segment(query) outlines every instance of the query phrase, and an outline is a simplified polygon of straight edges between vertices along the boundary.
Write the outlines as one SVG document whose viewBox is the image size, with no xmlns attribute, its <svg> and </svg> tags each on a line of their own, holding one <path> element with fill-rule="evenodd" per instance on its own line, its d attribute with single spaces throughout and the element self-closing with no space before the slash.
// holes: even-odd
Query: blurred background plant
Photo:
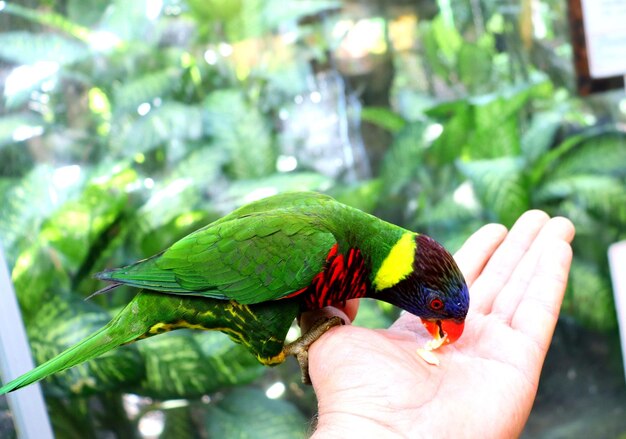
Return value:
<svg viewBox="0 0 626 439">
<path fill-rule="evenodd" d="M 552 363 L 548 361 L 542 387 L 526 436 L 543 438 L 569 427 L 554 396 L 569 392 L 591 402 L 606 388 L 620 388 L 602 399 L 611 408 L 624 394 L 614 308 L 606 258 L 607 245 L 626 237 L 626 156 L 623 91 L 583 100 L 572 93 L 573 75 L 564 4 L 554 0 L 437 0 L 370 2 L 311 0 L 151 0 L 128 2 L 117 0 L 0 1 L 0 241 L 7 256 L 36 362 L 41 362 L 103 325 L 134 292 L 129 290 L 82 301 L 100 286 L 89 274 L 155 254 L 185 234 L 248 201 L 283 191 L 318 190 L 396 223 L 434 236 L 454 251 L 480 225 L 496 220 L 510 226 L 523 211 L 534 207 L 571 218 L 577 225 L 574 262 Z M 304 437 L 316 405 L 312 391 L 299 385 L 296 362 L 267 370 L 222 334 L 179 331 L 127 347 L 45 381 L 44 392 L 57 437 L 277 437 Z M 363 303 L 356 324 L 384 328 L 394 319 L 395 311 L 381 304 Z M 618 433 L 626 431 L 623 417 L 610 411 L 599 419 Z M 580 366 L 588 351 L 606 360 L 604 368 Z M 0 417 L 1 436 L 14 436 L 9 418 Z M 600 384 L 598 375 L 614 377 Z"/>
</svg>

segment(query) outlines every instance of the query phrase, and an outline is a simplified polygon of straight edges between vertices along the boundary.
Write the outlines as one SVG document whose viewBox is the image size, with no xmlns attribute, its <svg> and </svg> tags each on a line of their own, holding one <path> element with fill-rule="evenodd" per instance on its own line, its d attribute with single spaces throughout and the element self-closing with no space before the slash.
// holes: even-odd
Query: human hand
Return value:
<svg viewBox="0 0 626 439">
<path fill-rule="evenodd" d="M 348 325 L 331 329 L 312 345 L 309 351 L 309 371 L 318 401 L 318 423 L 314 437 L 431 437 L 510 438 L 519 436 L 529 415 L 537 389 L 540 373 L 553 333 L 566 285 L 572 254 L 569 244 L 574 237 L 574 227 L 568 219 L 550 218 L 542 211 L 530 211 L 523 214 L 509 232 L 502 226 L 493 224 L 485 226 L 472 235 L 455 256 L 470 288 L 470 306 L 464 333 L 458 341 L 434 351 L 440 360 L 440 367 L 429 365 L 415 352 L 430 338 L 418 318 L 405 313 L 387 330 L 372 330 Z M 347 308 L 348 317 L 353 318 L 356 311 L 354 303 Z"/>
</svg>

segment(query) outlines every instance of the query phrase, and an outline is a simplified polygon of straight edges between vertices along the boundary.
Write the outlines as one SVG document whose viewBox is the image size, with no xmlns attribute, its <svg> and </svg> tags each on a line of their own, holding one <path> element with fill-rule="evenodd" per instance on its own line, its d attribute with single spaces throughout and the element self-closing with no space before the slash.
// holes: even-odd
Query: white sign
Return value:
<svg viewBox="0 0 626 439">
<path fill-rule="evenodd" d="M 591 78 L 603 78 L 626 75 L 626 0 L 581 0 L 590 74 Z"/>
<path fill-rule="evenodd" d="M 0 307 L 0 376 L 6 383 L 12 379 L 32 369 L 34 365 L 20 311 L 2 249 L 0 248 Z M 7 395 L 9 404 L 19 438 L 39 438 L 52 439 L 54 436 L 42 394 L 40 386 L 38 383 Z"/>
<path fill-rule="evenodd" d="M 624 369 L 626 374 L 626 241 L 613 244 L 609 248 L 608 255 L 614 294 L 616 310 L 621 337 L 622 352 L 624 360 Z"/>
</svg>

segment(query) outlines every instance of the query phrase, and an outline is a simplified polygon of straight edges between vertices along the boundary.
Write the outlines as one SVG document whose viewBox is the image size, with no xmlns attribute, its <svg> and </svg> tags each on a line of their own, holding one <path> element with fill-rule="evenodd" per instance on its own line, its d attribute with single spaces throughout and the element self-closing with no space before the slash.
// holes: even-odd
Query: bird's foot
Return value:
<svg viewBox="0 0 626 439">
<path fill-rule="evenodd" d="M 296 340 L 284 346 L 282 353 L 285 357 L 289 355 L 294 355 L 298 361 L 301 371 L 302 382 L 309 385 L 312 383 L 309 375 L 308 354 L 308 350 L 312 344 L 331 328 L 337 326 L 344 324 L 343 320 L 337 316 L 320 318 L 309 330 Z"/>
</svg>

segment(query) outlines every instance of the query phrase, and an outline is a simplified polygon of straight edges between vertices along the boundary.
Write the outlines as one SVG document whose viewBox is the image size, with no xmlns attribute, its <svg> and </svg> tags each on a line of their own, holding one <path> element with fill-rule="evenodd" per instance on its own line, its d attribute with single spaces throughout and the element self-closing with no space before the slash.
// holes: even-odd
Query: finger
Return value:
<svg viewBox="0 0 626 439">
<path fill-rule="evenodd" d="M 572 258 L 572 249 L 566 241 L 556 239 L 547 243 L 537 265 L 533 278 L 529 284 L 527 291 L 520 302 L 513 316 L 511 327 L 521 332 L 537 345 L 538 353 L 545 355 L 554 331 L 566 286 Z"/>
<path fill-rule="evenodd" d="M 350 321 L 351 323 L 356 317 L 358 312 L 359 304 L 359 299 L 351 299 L 346 302 L 344 306 L 338 308 L 340 309 L 344 312 Z"/>
<path fill-rule="evenodd" d="M 335 307 L 331 306 L 328 306 L 321 309 L 319 309 L 302 313 L 299 319 L 299 323 L 301 328 L 301 332 L 305 333 L 319 320 L 323 318 L 328 318 L 336 316 L 340 317 L 346 325 L 351 323 L 351 319 L 349 319 L 345 312 Z"/>
<path fill-rule="evenodd" d="M 389 329 L 393 331 L 406 331 L 411 332 L 417 334 L 421 334 L 428 337 L 428 333 L 422 324 L 420 318 L 406 311 L 402 311 L 400 317 L 394 322 L 392 324 Z"/>
<path fill-rule="evenodd" d="M 513 226 L 505 239 L 495 252 L 475 282 L 471 291 L 473 304 L 470 311 L 485 314 L 490 312 L 495 298 L 509 279 L 515 268 L 545 223 L 549 220 L 549 216 L 544 212 L 537 210 L 531 210 L 522 215 Z"/>
<path fill-rule="evenodd" d="M 462 272 L 468 285 L 472 285 L 494 252 L 502 242 L 506 236 L 508 230 L 503 225 L 497 224 L 489 224 L 482 227 L 470 236 L 459 250 L 455 253 L 454 257 Z"/>
<path fill-rule="evenodd" d="M 492 313 L 502 318 L 505 322 L 510 323 L 514 313 L 526 291 L 537 267 L 537 264 L 546 246 L 552 243 L 556 240 L 569 243 L 573 239 L 575 231 L 572 223 L 568 219 L 561 217 L 557 217 L 548 221 L 541 230 L 529 249 L 523 257 L 507 283 L 495 299 L 492 309 Z"/>
</svg>

